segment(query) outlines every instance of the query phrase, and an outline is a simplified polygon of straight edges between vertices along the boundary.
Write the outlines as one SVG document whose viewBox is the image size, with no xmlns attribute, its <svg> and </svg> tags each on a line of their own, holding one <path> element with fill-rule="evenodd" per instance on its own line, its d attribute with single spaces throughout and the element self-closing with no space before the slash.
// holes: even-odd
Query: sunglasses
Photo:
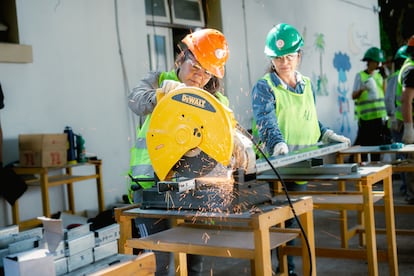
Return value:
<svg viewBox="0 0 414 276">
<path fill-rule="evenodd" d="M 282 56 L 275 57 L 273 58 L 277 61 L 281 61 L 286 59 L 288 61 L 293 61 L 294 59 L 298 57 L 298 53 L 292 53 L 294 54 L 289 54 Z"/>
</svg>

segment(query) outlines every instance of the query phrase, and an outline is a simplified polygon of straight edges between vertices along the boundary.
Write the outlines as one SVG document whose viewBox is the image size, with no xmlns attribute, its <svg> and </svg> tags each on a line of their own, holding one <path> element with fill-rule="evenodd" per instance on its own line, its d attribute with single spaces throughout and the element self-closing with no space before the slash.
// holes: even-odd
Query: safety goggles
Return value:
<svg viewBox="0 0 414 276">
<path fill-rule="evenodd" d="M 192 70 L 195 71 L 201 72 L 204 76 L 211 78 L 213 75 L 212 73 L 207 70 L 206 70 L 196 61 L 194 59 L 191 55 L 189 55 L 186 60 L 192 66 Z"/>
<path fill-rule="evenodd" d="M 275 57 L 273 58 L 277 61 L 285 61 L 283 60 L 291 61 L 295 60 L 298 57 L 299 53 L 297 52 L 295 53 L 289 54 L 282 56 Z"/>
</svg>

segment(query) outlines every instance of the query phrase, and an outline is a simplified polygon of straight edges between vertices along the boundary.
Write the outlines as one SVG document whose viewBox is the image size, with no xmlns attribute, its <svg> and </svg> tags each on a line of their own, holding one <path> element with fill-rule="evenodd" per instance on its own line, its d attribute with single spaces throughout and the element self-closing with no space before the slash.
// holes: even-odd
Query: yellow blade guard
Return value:
<svg viewBox="0 0 414 276">
<path fill-rule="evenodd" d="M 173 91 L 163 96 L 157 91 L 157 98 L 158 102 L 151 116 L 149 128 L 147 135 L 147 145 L 151 162 L 155 172 L 160 180 L 164 180 L 172 168 L 189 149 L 198 148 L 218 162 L 226 166 L 230 163 L 231 157 L 233 150 L 233 133 L 236 123 L 232 110 L 223 105 L 210 93 L 201 89 L 192 87 L 185 87 Z"/>
</svg>

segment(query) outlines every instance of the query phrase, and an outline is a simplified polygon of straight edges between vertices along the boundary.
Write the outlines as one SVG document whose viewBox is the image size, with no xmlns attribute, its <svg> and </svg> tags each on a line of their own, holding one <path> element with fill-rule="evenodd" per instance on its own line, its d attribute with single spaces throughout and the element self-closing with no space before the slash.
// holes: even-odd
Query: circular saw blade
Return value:
<svg viewBox="0 0 414 276">
<path fill-rule="evenodd" d="M 184 156 L 177 162 L 173 168 L 173 171 L 179 176 L 190 178 L 202 177 L 206 175 L 212 171 L 217 165 L 217 161 L 216 161 L 208 155 L 202 151 L 199 154 L 193 157 Z"/>
</svg>

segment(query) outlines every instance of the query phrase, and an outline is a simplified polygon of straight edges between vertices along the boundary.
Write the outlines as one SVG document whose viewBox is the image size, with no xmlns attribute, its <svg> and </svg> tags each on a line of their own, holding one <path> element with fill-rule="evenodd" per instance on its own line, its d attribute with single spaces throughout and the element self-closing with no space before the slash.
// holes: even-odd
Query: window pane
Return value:
<svg viewBox="0 0 414 276">
<path fill-rule="evenodd" d="M 173 23 L 177 24 L 181 24 L 191 26 L 204 27 L 204 17 L 202 5 L 201 0 L 172 0 L 172 19 Z"/>
<path fill-rule="evenodd" d="M 167 16 L 166 12 L 166 8 L 164 4 L 165 4 L 164 0 L 145 0 L 145 3 L 146 15 L 160 16 L 163 17 Z"/>
<path fill-rule="evenodd" d="M 180 19 L 191 20 L 200 21 L 201 19 L 200 11 L 199 7 L 199 3 L 195 1 L 186 1 L 182 0 L 180 1 L 174 1 L 174 13 L 175 17 Z"/>
</svg>

